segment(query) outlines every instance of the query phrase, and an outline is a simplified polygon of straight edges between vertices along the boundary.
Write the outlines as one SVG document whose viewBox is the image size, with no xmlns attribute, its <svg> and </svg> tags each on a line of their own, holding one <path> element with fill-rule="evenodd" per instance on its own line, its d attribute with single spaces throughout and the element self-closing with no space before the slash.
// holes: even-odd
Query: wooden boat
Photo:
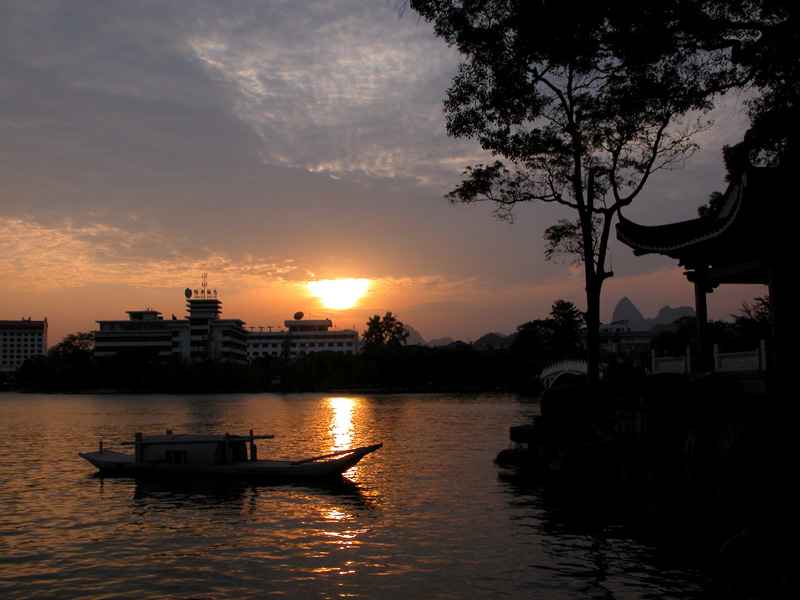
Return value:
<svg viewBox="0 0 800 600">
<path fill-rule="evenodd" d="M 104 473 L 120 475 L 165 474 L 219 475 L 266 478 L 322 478 L 340 475 L 355 465 L 365 456 L 381 448 L 379 444 L 339 451 L 294 461 L 282 460 L 262 460 L 257 457 L 256 439 L 271 439 L 273 435 L 253 435 L 252 429 L 247 436 L 229 435 L 201 435 L 183 434 L 173 435 L 169 429 L 165 435 L 145 436 L 137 432 L 134 441 L 122 442 L 123 445 L 134 445 L 134 455 L 104 449 L 102 440 L 98 451 L 78 454 Z"/>
</svg>

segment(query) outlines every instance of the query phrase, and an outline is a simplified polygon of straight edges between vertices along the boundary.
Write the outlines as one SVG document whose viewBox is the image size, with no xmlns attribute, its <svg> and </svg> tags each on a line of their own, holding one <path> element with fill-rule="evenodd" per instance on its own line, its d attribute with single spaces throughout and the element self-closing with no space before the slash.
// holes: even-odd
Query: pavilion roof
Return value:
<svg viewBox="0 0 800 600">
<path fill-rule="evenodd" d="M 617 229 L 617 238 L 632 248 L 636 255 L 657 253 L 677 259 L 680 265 L 690 269 L 706 267 L 716 270 L 722 281 L 741 283 L 760 283 L 765 278 L 765 268 L 779 258 L 779 247 L 786 242 L 788 215 L 778 207 L 787 200 L 787 177 L 776 169 L 750 168 L 737 180 L 730 183 L 715 214 L 685 221 L 655 226 L 644 226 L 625 219 L 621 214 Z"/>
</svg>

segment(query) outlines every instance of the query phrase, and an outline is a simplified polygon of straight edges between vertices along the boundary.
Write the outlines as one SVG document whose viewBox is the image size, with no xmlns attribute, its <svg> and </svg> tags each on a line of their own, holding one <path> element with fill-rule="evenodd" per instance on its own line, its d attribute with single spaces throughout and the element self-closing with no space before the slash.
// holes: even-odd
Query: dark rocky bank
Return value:
<svg viewBox="0 0 800 600">
<path fill-rule="evenodd" d="M 798 413 L 795 398 L 745 394 L 737 381 L 713 374 L 693 379 L 676 375 L 653 376 L 621 393 L 609 389 L 589 390 L 580 383 L 551 389 L 541 398 L 541 414 L 532 423 L 511 427 L 510 437 L 517 446 L 500 452 L 495 462 L 513 469 L 514 477 L 572 502 L 582 503 L 605 516 L 623 521 L 634 532 L 667 543 L 689 540 L 714 567 L 721 598 L 800 598 L 800 517 L 800 452 L 798 448 Z"/>
</svg>

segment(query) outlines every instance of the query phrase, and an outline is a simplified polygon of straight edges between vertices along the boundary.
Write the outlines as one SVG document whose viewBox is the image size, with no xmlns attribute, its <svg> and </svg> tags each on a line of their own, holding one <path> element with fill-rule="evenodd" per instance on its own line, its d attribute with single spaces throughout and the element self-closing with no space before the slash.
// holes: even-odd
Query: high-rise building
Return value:
<svg viewBox="0 0 800 600">
<path fill-rule="evenodd" d="M 25 360 L 38 356 L 47 356 L 47 339 L 48 323 L 46 318 L 40 321 L 34 321 L 29 317 L 17 321 L 11 320 L 0 320 L 0 373 L 10 373 L 19 368 Z"/>
<path fill-rule="evenodd" d="M 129 316 L 128 320 L 111 320 L 97 321 L 99 327 L 95 334 L 95 357 L 109 356 L 125 351 L 148 351 L 162 358 L 175 357 L 191 360 L 217 359 L 243 364 L 247 362 L 247 332 L 241 319 L 220 319 L 222 302 L 218 300 L 216 290 L 208 290 L 205 273 L 201 287 L 196 290 L 186 289 L 188 318 L 164 320 L 160 312 L 153 309 L 126 311 Z"/>
</svg>

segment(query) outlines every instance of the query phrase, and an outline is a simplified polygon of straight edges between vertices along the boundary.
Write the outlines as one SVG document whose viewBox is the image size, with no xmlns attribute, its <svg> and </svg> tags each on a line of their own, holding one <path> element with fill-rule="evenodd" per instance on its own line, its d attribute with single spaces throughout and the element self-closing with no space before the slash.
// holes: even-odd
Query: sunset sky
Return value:
<svg viewBox="0 0 800 600">
<path fill-rule="evenodd" d="M 445 336 L 471 341 L 492 330 L 511 334 L 519 323 L 546 316 L 554 299 L 564 298 L 585 309 L 581 271 L 567 265 L 543 261 L 543 228 L 572 213 L 553 205 L 525 205 L 513 225 L 493 219 L 491 205 L 451 206 L 442 197 L 457 184 L 464 166 L 487 160 L 475 141 L 448 139 L 441 105 L 460 58 L 411 11 L 400 17 L 394 2 L 383 0 L 234 0 L 160 1 L 0 0 L 0 270 L 3 280 L 0 319 L 49 318 L 51 345 L 70 332 L 94 330 L 96 320 L 126 318 L 125 310 L 157 309 L 167 317 L 185 315 L 184 288 L 198 288 L 202 272 L 223 303 L 223 317 L 244 319 L 248 326 L 279 326 L 296 311 L 362 331 L 369 316 L 392 311 L 428 340 Z M 692 218 L 711 192 L 725 189 L 720 147 L 740 140 L 746 125 L 742 100 L 731 96 L 714 110 L 715 127 L 698 139 L 703 149 L 682 170 L 660 174 L 624 214 L 635 222 L 658 224 Z M 609 322 L 615 304 L 625 295 L 649 318 L 663 306 L 693 305 L 693 291 L 675 261 L 657 257 L 635 258 L 629 248 L 612 242 L 613 278 L 605 284 L 602 319 Z M 371 279 L 365 295 L 350 309 L 327 308 L 305 283 L 340 278 Z M 711 318 L 725 318 L 745 301 L 766 293 L 762 287 L 719 289 L 708 299 Z"/>
</svg>

